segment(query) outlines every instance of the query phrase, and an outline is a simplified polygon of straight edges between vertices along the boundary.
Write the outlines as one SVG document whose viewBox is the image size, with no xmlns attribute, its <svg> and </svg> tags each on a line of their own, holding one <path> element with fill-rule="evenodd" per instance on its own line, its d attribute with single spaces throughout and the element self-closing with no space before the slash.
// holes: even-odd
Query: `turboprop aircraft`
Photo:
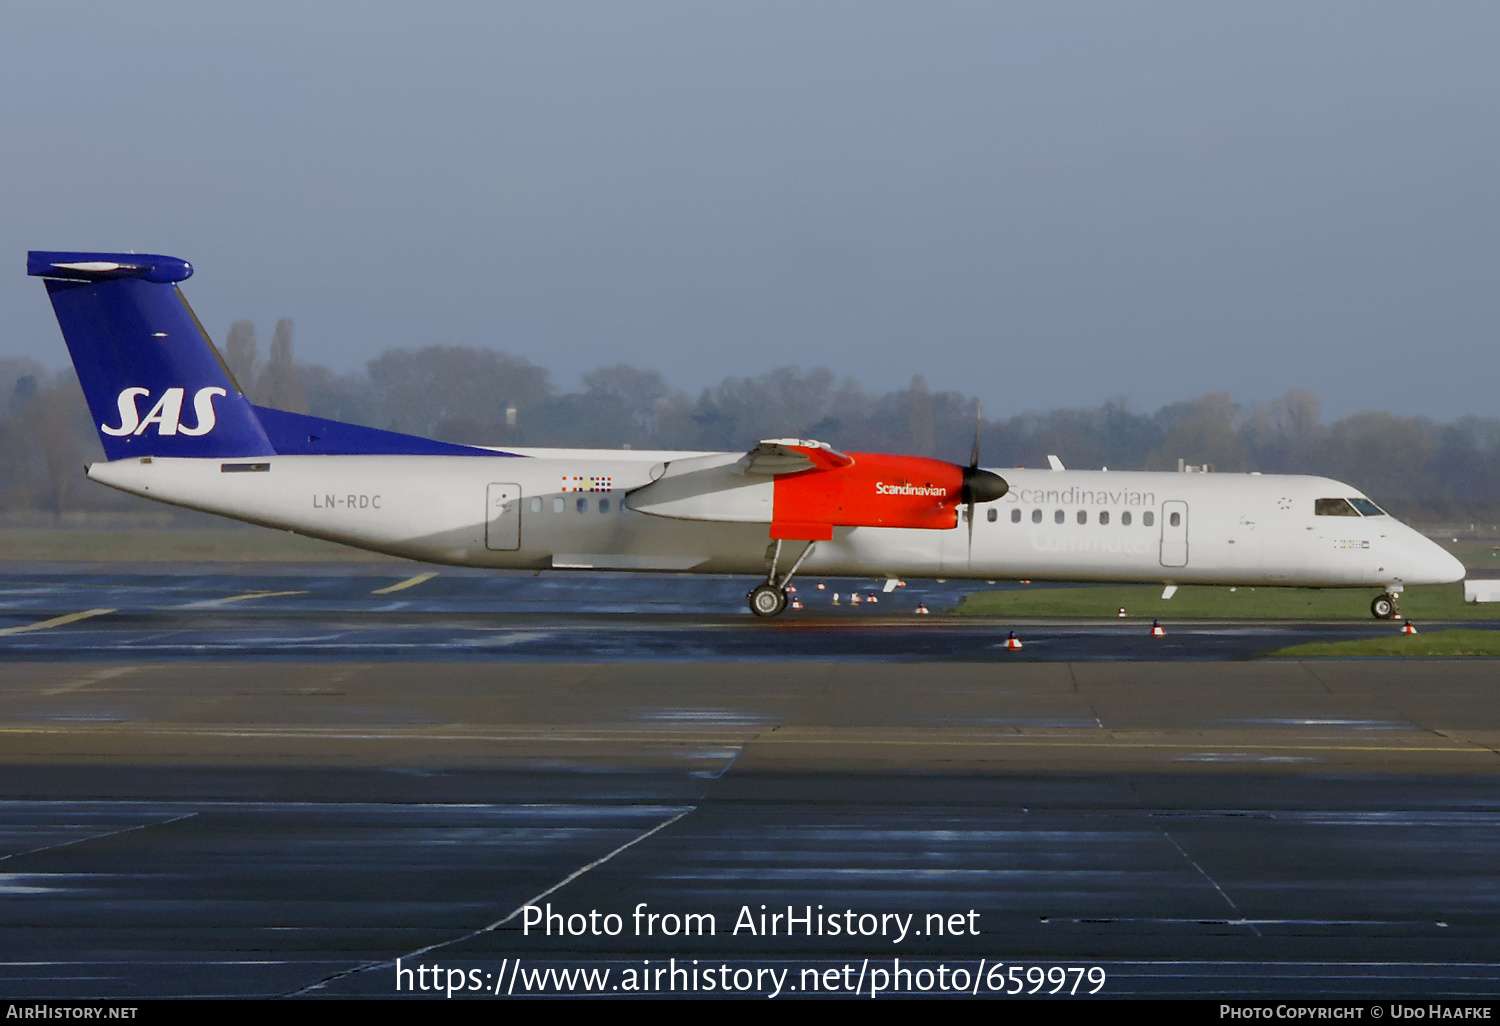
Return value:
<svg viewBox="0 0 1500 1026">
<path fill-rule="evenodd" d="M 44 279 L 108 460 L 85 468 L 89 479 L 146 498 L 414 560 L 474 567 L 646 571 L 765 575 L 746 597 L 756 616 L 777 616 L 787 607 L 787 586 L 799 571 L 841 576 L 1161 583 L 1169 593 L 1181 584 L 1270 585 L 1379 589 L 1370 607 L 1377 618 L 1398 616 L 1397 598 L 1406 585 L 1457 581 L 1465 574 L 1457 560 L 1347 484 L 1312 476 L 1066 470 L 1054 457 L 1051 469 L 981 470 L 977 439 L 968 465 L 890 454 L 843 452 L 811 439 L 764 440 L 745 453 L 589 449 L 493 448 L 447 443 L 257 406 L 248 401 L 178 288 L 194 271 L 183 259 L 149 254 L 31 252 L 27 273 Z"/>
</svg>

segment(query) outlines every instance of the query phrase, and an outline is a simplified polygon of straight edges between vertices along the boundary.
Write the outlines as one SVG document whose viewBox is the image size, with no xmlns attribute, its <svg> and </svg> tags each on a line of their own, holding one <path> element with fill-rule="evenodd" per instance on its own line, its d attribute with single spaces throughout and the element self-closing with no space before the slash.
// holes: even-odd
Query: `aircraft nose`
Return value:
<svg viewBox="0 0 1500 1026">
<path fill-rule="evenodd" d="M 1435 542 L 1424 537 L 1422 549 L 1419 554 L 1419 572 L 1423 580 L 1429 583 L 1451 583 L 1463 580 L 1466 575 L 1466 569 L 1461 561 Z"/>
</svg>

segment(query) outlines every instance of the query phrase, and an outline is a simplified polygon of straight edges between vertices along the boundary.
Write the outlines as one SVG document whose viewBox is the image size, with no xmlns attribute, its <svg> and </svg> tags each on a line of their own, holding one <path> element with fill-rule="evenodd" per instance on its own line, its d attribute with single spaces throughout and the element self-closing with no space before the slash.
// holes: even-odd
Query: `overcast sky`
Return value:
<svg viewBox="0 0 1500 1026">
<path fill-rule="evenodd" d="M 131 249 L 182 256 L 198 269 L 184 290 L 219 343 L 232 319 L 253 318 L 267 341 L 276 317 L 294 317 L 299 359 L 351 370 L 388 348 L 438 344 L 496 347 L 549 367 L 562 389 L 577 388 L 579 372 L 623 362 L 658 370 L 683 390 L 784 365 L 827 366 L 881 392 L 923 374 L 931 387 L 979 395 L 991 416 L 1125 398 L 1137 410 L 1222 389 L 1249 403 L 1301 386 L 1320 396 L 1326 420 L 1371 407 L 1437 418 L 1500 413 L 1500 3 L 1331 3 L 620 3 L 45 3 L 0 1 L 0 268 L 0 353 L 63 367 L 67 358 L 40 283 L 23 277 L 26 249 Z"/>
</svg>

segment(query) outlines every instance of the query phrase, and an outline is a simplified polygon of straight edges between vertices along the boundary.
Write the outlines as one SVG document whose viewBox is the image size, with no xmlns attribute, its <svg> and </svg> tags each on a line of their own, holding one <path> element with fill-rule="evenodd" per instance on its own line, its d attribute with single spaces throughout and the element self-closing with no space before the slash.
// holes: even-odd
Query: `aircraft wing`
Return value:
<svg viewBox="0 0 1500 1026">
<path fill-rule="evenodd" d="M 853 459 L 821 442 L 802 439 L 774 439 L 762 441 L 742 456 L 724 453 L 667 461 L 651 483 L 633 491 L 626 497 L 629 508 L 645 513 L 672 518 L 725 522 L 770 523 L 773 519 L 776 478 L 809 471 L 838 469 L 853 465 Z"/>
<path fill-rule="evenodd" d="M 804 439 L 771 439 L 761 441 L 735 463 L 741 474 L 772 475 L 792 474 L 814 469 L 835 469 L 851 465 L 855 462 L 851 457 L 834 449 L 825 443 Z"/>
</svg>

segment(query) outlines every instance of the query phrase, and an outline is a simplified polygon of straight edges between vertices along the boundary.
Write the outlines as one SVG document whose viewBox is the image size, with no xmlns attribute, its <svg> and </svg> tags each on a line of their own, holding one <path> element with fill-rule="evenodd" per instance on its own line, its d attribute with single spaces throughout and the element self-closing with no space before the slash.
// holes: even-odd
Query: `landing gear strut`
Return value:
<svg viewBox="0 0 1500 1026">
<path fill-rule="evenodd" d="M 1386 593 L 1373 598 L 1371 605 L 1371 611 L 1373 616 L 1380 619 L 1394 619 L 1399 618 L 1400 614 L 1397 602 L 1397 595 L 1390 593 Z"/>
<path fill-rule="evenodd" d="M 750 609 L 757 617 L 772 618 L 784 612 L 788 604 L 787 587 L 797 571 L 816 546 L 816 542 L 809 542 L 787 573 L 778 579 L 777 568 L 784 541 L 778 539 L 771 557 L 767 580 L 746 595 Z"/>
</svg>

